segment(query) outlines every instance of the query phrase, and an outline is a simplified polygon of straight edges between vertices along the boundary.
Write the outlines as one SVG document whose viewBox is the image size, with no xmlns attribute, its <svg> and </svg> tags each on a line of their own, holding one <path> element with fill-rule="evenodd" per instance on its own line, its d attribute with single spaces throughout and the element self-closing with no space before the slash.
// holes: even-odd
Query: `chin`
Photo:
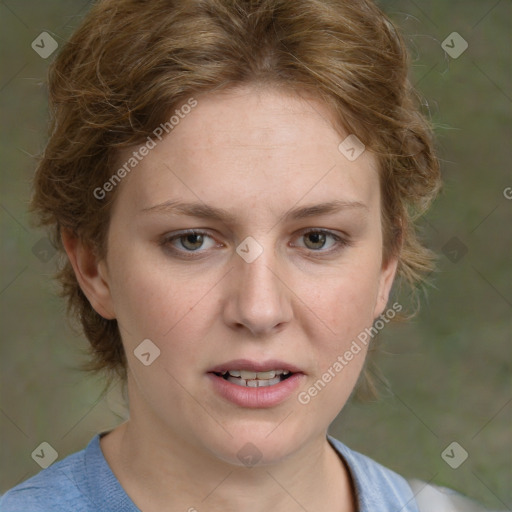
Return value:
<svg viewBox="0 0 512 512">
<path fill-rule="evenodd" d="M 290 457 L 308 441 L 308 434 L 302 429 L 295 428 L 291 423 L 287 424 L 289 420 L 285 419 L 282 424 L 256 421 L 244 422 L 224 426 L 229 434 L 219 435 L 216 439 L 204 440 L 205 444 L 214 456 L 226 463 L 240 467 L 252 467 L 276 464 Z"/>
</svg>

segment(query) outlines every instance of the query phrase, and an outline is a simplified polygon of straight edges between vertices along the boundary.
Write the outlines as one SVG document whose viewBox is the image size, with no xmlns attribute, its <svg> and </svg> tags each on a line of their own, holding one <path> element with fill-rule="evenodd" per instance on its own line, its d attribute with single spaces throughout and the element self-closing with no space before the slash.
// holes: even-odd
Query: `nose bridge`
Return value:
<svg viewBox="0 0 512 512">
<path fill-rule="evenodd" d="M 235 262 L 235 279 L 231 300 L 234 300 L 234 317 L 231 321 L 245 326 L 255 334 L 270 331 L 281 324 L 289 321 L 291 317 L 291 306 L 287 289 L 279 275 L 281 267 L 276 256 L 273 246 L 268 236 L 265 246 L 262 242 L 257 242 L 253 239 L 245 240 L 237 249 L 237 254 Z"/>
<path fill-rule="evenodd" d="M 277 281 L 279 281 L 276 270 L 275 259 L 268 256 L 268 254 L 263 253 L 254 261 L 250 263 L 245 262 L 239 262 L 240 269 L 239 274 L 240 277 L 241 291 L 244 291 L 246 296 L 254 300 L 263 299 L 269 300 L 274 298 L 279 295 L 278 285 Z"/>
</svg>

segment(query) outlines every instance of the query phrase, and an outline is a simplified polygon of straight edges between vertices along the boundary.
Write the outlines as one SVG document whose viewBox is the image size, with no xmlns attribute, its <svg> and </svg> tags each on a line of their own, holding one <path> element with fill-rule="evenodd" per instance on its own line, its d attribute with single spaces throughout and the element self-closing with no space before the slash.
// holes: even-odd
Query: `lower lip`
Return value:
<svg viewBox="0 0 512 512">
<path fill-rule="evenodd" d="M 255 388 L 247 387 L 234 384 L 213 373 L 207 373 L 210 379 L 216 392 L 225 399 L 239 406 L 247 408 L 267 408 L 279 405 L 291 396 L 296 391 L 305 375 L 301 373 L 296 373 L 275 385 Z"/>
</svg>

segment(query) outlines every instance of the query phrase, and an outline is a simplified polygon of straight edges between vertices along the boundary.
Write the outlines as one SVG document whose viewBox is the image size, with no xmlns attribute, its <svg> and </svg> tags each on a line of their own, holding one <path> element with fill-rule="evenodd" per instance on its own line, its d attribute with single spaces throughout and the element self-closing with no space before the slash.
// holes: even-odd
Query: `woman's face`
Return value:
<svg viewBox="0 0 512 512">
<path fill-rule="evenodd" d="M 266 463 L 286 457 L 325 433 L 328 426 L 347 401 L 363 365 L 367 348 L 362 342 L 349 360 L 344 356 L 362 331 L 384 310 L 395 269 L 395 262 L 383 267 L 379 179 L 374 157 L 367 150 L 352 162 L 337 148 L 343 139 L 331 126 L 329 110 L 317 100 L 306 100 L 274 90 L 241 89 L 195 97 L 198 105 L 180 120 L 167 137 L 157 143 L 120 183 L 109 228 L 107 257 L 99 267 L 105 288 L 93 302 L 118 320 L 128 361 L 131 420 L 146 435 L 156 435 L 240 466 L 248 456 Z M 132 155 L 131 151 L 121 156 L 120 167 Z"/>
</svg>

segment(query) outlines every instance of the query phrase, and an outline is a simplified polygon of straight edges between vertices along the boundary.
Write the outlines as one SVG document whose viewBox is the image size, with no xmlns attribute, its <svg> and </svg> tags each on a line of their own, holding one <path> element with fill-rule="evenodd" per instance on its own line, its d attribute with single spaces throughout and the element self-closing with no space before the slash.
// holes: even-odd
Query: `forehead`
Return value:
<svg viewBox="0 0 512 512">
<path fill-rule="evenodd" d="M 181 118 L 170 134 L 157 144 L 132 172 L 122 185 L 121 195 L 137 208 L 145 208 L 179 197 L 224 207 L 231 206 L 238 213 L 264 204 L 273 211 L 290 207 L 303 199 L 309 204 L 315 201 L 338 200 L 378 204 L 378 176 L 375 157 L 367 150 L 351 162 L 338 148 L 340 143 L 348 134 L 340 133 L 333 128 L 331 111 L 319 100 L 271 89 L 241 88 L 220 93 L 210 93 L 196 97 L 197 106 Z M 121 158 L 130 156 L 127 151 Z"/>
</svg>

